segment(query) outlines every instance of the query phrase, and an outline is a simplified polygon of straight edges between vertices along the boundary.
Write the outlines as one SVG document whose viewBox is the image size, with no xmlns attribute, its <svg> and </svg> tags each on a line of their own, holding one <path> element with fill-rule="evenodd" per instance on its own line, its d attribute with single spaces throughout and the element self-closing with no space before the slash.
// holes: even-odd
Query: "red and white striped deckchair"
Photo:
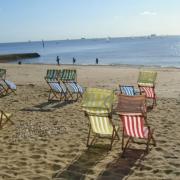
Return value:
<svg viewBox="0 0 180 180">
<path fill-rule="evenodd" d="M 146 98 L 153 99 L 153 106 L 156 105 L 156 99 L 155 88 L 153 85 L 152 87 L 148 86 L 139 86 L 139 87 L 141 94 L 144 93 L 145 93 Z"/>
<path fill-rule="evenodd" d="M 122 149 L 123 151 L 122 156 L 124 155 L 125 151 L 126 150 L 128 145 L 130 141 L 135 142 L 133 138 L 144 139 L 146 140 L 145 145 L 146 143 L 146 152 L 149 152 L 149 147 L 151 139 L 154 142 L 152 143 L 155 147 L 156 143 L 155 140 L 153 136 L 153 130 L 147 124 L 147 121 L 146 124 L 147 126 L 145 126 L 145 118 L 142 114 L 136 113 L 129 113 L 125 114 L 120 114 L 120 117 L 122 121 L 123 125 L 122 145 Z M 129 137 L 125 146 L 124 147 L 124 142 L 125 136 Z"/>
</svg>

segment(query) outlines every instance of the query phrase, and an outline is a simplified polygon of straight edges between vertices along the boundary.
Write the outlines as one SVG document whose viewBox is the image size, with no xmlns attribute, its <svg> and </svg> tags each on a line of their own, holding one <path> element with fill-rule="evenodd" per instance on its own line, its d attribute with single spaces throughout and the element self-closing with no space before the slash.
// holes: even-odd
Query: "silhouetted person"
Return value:
<svg viewBox="0 0 180 180">
<path fill-rule="evenodd" d="M 96 64 L 100 63 L 99 62 L 98 58 L 96 58 Z"/>
<path fill-rule="evenodd" d="M 60 65 L 60 61 L 59 56 L 57 56 L 56 61 L 57 61 L 57 65 Z"/>
<path fill-rule="evenodd" d="M 73 56 L 73 64 L 77 63 L 76 62 L 76 60 Z"/>
<path fill-rule="evenodd" d="M 18 64 L 21 65 L 23 63 L 20 61 L 18 61 Z"/>
<path fill-rule="evenodd" d="M 43 40 L 42 39 L 42 43 L 43 49 L 45 46 L 45 44 Z"/>
</svg>

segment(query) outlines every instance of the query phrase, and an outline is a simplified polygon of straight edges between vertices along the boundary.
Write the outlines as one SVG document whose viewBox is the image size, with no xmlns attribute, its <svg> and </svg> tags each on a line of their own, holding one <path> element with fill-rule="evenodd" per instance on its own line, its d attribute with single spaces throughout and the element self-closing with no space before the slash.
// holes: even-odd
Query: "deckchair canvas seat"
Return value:
<svg viewBox="0 0 180 180">
<path fill-rule="evenodd" d="M 133 114 L 127 113 L 125 114 L 120 114 L 120 119 L 122 120 L 123 126 L 122 143 L 122 149 L 123 151 L 122 156 L 123 156 L 125 152 L 128 147 L 128 145 L 130 141 L 135 142 L 134 139 L 135 138 L 144 139 L 146 140 L 145 145 L 146 143 L 146 152 L 149 152 L 149 147 L 151 139 L 153 141 L 152 145 L 156 146 L 156 142 L 153 136 L 153 132 L 154 130 L 149 127 L 146 120 L 146 123 L 145 120 L 146 117 L 141 114 Z M 128 137 L 128 139 L 125 146 L 124 145 L 125 137 Z M 145 122 L 147 125 L 147 127 L 145 126 Z M 143 141 L 142 143 L 144 144 Z"/>
<path fill-rule="evenodd" d="M 59 91 L 59 93 L 64 92 L 66 92 L 66 90 L 65 86 L 61 83 L 62 84 L 55 82 L 49 82 L 49 84 L 52 89 L 53 90 L 58 93 Z"/>
<path fill-rule="evenodd" d="M 6 79 L 6 69 L 0 69 L 0 84 L 3 88 L 4 92 L 3 90 L 3 93 L 0 94 L 8 94 L 10 92 L 14 92 L 12 93 L 16 94 L 15 91 L 16 91 L 16 87 L 15 83 L 11 81 Z"/>
<path fill-rule="evenodd" d="M 112 135 L 113 131 L 113 127 L 108 118 L 109 117 L 105 117 L 91 116 L 91 115 L 89 116 L 92 129 L 93 132 L 98 134 L 107 135 Z M 116 131 L 117 131 L 119 127 L 117 126 L 115 126 Z M 98 125 L 101 124 L 101 126 Z"/>
<path fill-rule="evenodd" d="M 136 94 L 136 90 L 135 92 L 134 86 L 124 85 L 119 85 L 120 92 L 125 95 L 131 96 L 135 96 Z"/>
<path fill-rule="evenodd" d="M 74 82 L 66 82 L 67 88 L 71 91 L 69 92 L 76 93 L 81 93 L 81 94 L 85 91 L 83 89 L 78 83 Z"/>
<path fill-rule="evenodd" d="M 4 80 L 7 85 L 8 85 L 10 89 L 15 90 L 16 90 L 16 86 L 15 83 L 11 82 L 13 81 L 8 80 Z"/>
<path fill-rule="evenodd" d="M 1 128 L 9 121 L 12 123 L 10 124 L 15 124 L 11 121 L 10 117 L 11 119 L 12 114 L 10 113 L 6 113 L 1 110 L 0 111 L 0 128 Z"/>
</svg>

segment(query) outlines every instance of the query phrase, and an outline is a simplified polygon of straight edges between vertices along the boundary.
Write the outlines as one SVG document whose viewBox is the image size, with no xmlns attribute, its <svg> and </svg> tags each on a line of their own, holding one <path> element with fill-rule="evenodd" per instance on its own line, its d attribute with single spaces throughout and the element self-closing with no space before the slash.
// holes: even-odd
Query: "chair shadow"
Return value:
<svg viewBox="0 0 180 180">
<path fill-rule="evenodd" d="M 73 103 L 75 101 L 69 101 L 71 100 L 67 101 L 60 101 L 54 100 L 52 101 L 44 102 L 40 104 L 36 105 L 35 106 L 21 109 L 20 111 L 28 111 L 32 112 L 34 111 L 47 112 L 51 112 L 58 108 L 60 108 L 68 105 L 69 104 Z"/>
<path fill-rule="evenodd" d="M 97 178 L 99 180 L 104 180 L 108 179 L 119 180 L 123 179 L 126 177 L 130 176 L 133 172 L 134 167 L 138 167 L 141 166 L 141 162 L 142 162 L 146 154 L 145 155 L 144 150 L 140 149 L 127 149 L 125 155 L 125 157 L 121 157 L 121 153 L 118 159 L 116 159 L 112 162 L 107 165 L 106 170 L 101 173 L 100 174 Z"/>
<path fill-rule="evenodd" d="M 88 175 L 92 175 L 93 173 L 93 169 L 92 169 L 95 165 L 106 157 L 108 153 L 108 151 L 106 148 L 99 146 L 100 147 L 95 147 L 89 148 L 84 152 L 73 162 L 65 169 L 55 173 L 52 175 L 52 179 L 55 180 L 59 178 L 60 179 L 77 180 L 84 180 L 87 176 Z"/>
<path fill-rule="evenodd" d="M 79 180 L 83 180 L 87 178 L 93 179 L 95 177 L 92 177 L 94 173 L 93 167 L 98 163 L 104 159 L 108 154 L 108 150 L 104 147 L 99 146 L 97 147 L 93 147 L 88 149 L 77 159 L 67 167 L 63 170 L 60 170 L 60 171 L 53 174 L 52 179 L 54 180 L 58 179 Z M 122 179 L 126 176 L 130 175 L 133 171 L 132 172 L 132 168 L 136 166 L 140 166 L 141 162 L 145 156 L 144 155 L 144 150 L 128 150 L 127 149 L 125 158 L 120 157 L 121 153 L 118 159 L 116 159 L 112 162 L 107 165 L 106 170 L 105 170 L 101 173 L 99 175 L 96 179 L 100 180 L 111 179 L 116 180 Z"/>
</svg>

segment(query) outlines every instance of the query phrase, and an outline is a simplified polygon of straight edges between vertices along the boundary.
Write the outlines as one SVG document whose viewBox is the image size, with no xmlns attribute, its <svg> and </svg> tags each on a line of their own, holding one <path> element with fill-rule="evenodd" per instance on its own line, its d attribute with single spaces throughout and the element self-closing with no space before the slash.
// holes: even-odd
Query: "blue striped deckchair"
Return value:
<svg viewBox="0 0 180 180">
<path fill-rule="evenodd" d="M 136 93 L 134 87 L 135 86 L 133 86 L 119 85 L 119 87 L 121 94 L 128 95 L 128 96 L 132 96 L 136 95 Z"/>
<path fill-rule="evenodd" d="M 61 99 L 67 100 L 68 96 L 67 98 L 67 91 L 66 87 L 63 82 L 62 82 L 58 79 L 59 75 L 59 70 L 53 69 L 48 69 L 46 74 L 45 79 L 49 87 L 50 88 L 48 97 L 48 101 L 55 99 L 63 100 Z"/>
<path fill-rule="evenodd" d="M 15 83 L 11 81 L 6 79 L 6 69 L 0 69 L 0 83 L 1 87 L 3 90 L 3 94 L 7 94 L 13 92 L 15 95 L 16 93 L 16 87 Z"/>
<path fill-rule="evenodd" d="M 76 94 L 77 95 L 77 99 L 76 97 L 77 100 L 80 96 L 81 98 L 84 91 L 83 87 L 78 84 L 77 79 L 77 73 L 75 69 L 62 69 L 61 71 L 60 69 L 59 76 L 60 74 L 60 79 L 66 86 L 70 96 L 73 98 L 73 94 Z"/>
<path fill-rule="evenodd" d="M 88 117 L 89 121 L 89 130 L 87 142 L 87 146 L 88 146 L 92 145 L 95 141 L 97 137 L 106 136 L 104 137 L 109 136 L 111 139 L 110 150 L 112 149 L 112 145 L 116 137 L 119 139 L 118 133 L 119 127 L 114 125 L 112 119 L 112 105 L 114 98 L 114 92 L 110 90 L 101 89 L 93 88 L 87 88 L 83 96 L 82 103 L 82 108 L 85 113 Z M 93 137 L 90 143 L 90 138 L 91 134 L 94 134 L 94 139 Z"/>
</svg>

